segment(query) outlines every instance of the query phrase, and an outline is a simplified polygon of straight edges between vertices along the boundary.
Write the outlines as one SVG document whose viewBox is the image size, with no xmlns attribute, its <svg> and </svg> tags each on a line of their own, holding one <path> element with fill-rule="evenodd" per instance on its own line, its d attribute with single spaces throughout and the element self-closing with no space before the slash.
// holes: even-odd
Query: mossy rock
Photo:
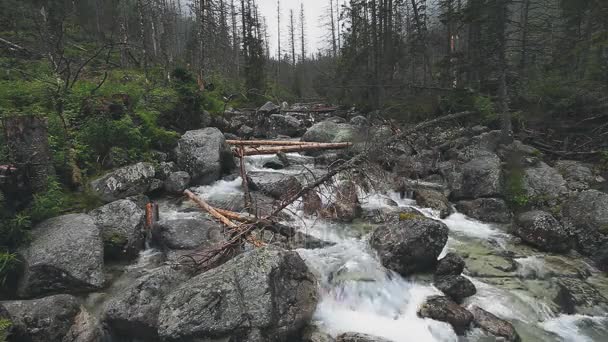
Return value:
<svg viewBox="0 0 608 342">
<path fill-rule="evenodd" d="M 418 219 L 422 219 L 425 217 L 421 215 L 414 213 L 400 213 L 399 216 L 399 221 L 413 220 Z"/>
</svg>

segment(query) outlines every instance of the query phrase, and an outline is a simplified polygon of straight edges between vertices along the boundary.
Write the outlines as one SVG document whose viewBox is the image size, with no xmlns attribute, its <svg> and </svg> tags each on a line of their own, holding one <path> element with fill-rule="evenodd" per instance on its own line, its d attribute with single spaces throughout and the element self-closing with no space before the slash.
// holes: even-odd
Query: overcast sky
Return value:
<svg viewBox="0 0 608 342">
<path fill-rule="evenodd" d="M 304 3 L 306 20 L 307 50 L 309 54 L 327 46 L 323 41 L 323 36 L 327 34 L 327 28 L 323 27 L 323 16 L 329 16 L 329 0 L 305 0 Z M 269 31 L 271 54 L 276 56 L 277 44 L 277 0 L 258 0 L 257 2 L 261 12 L 266 18 Z M 289 19 L 289 13 L 290 9 L 294 9 L 294 14 L 299 23 L 299 16 L 301 0 L 281 0 L 281 32 L 282 40 L 281 46 L 284 55 L 288 45 L 287 30 Z M 295 49 L 299 49 L 299 44 L 297 44 Z"/>
</svg>

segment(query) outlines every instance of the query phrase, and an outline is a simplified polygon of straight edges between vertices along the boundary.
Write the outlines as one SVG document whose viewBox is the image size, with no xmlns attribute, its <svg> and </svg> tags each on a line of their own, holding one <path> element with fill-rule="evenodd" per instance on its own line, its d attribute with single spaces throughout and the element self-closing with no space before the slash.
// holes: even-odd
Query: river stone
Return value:
<svg viewBox="0 0 608 342">
<path fill-rule="evenodd" d="M 443 296 L 432 296 L 427 298 L 418 311 L 418 316 L 425 318 L 429 318 L 440 321 L 449 323 L 458 335 L 463 335 L 473 320 L 473 314 L 448 298 Z"/>
<path fill-rule="evenodd" d="M 144 228 L 145 222 L 145 211 L 137 206 L 137 204 L 129 200 L 120 200 L 105 205 L 88 213 L 99 228 L 104 242 L 104 255 L 106 259 L 119 259 L 123 258 L 130 259 L 136 257 L 145 244 Z"/>
<path fill-rule="evenodd" d="M 502 172 L 500 160 L 494 153 L 490 155 L 476 158 L 462 165 L 462 185 L 459 192 L 454 196 L 464 199 L 474 199 L 484 197 L 495 197 L 501 195 L 502 191 Z"/>
<path fill-rule="evenodd" d="M 464 201 L 460 201 L 456 203 L 456 209 L 460 212 L 468 216 L 485 222 L 506 223 L 511 223 L 512 215 L 507 204 L 503 199 L 495 198 L 479 198 L 479 199 Z"/>
<path fill-rule="evenodd" d="M 370 241 L 371 246 L 376 250 L 382 263 L 385 267 L 394 271 L 404 276 L 419 272 L 431 271 L 436 265 L 438 257 L 444 248 L 448 238 L 448 227 L 442 222 L 422 217 L 415 217 L 380 226 L 373 232 Z"/>
<path fill-rule="evenodd" d="M 170 174 L 164 182 L 163 186 L 165 191 L 169 193 L 176 194 L 182 194 L 187 188 L 190 183 L 191 179 L 190 175 L 184 171 L 177 171 L 179 172 L 174 172 Z"/>
<path fill-rule="evenodd" d="M 466 298 L 472 296 L 476 294 L 476 288 L 472 282 L 468 279 L 463 276 L 459 275 L 448 275 L 446 276 L 440 276 L 436 277 L 434 283 L 435 287 L 441 291 L 446 295 L 455 301 L 460 303 Z"/>
<path fill-rule="evenodd" d="M 337 123 L 329 121 L 322 121 L 314 125 L 307 130 L 302 137 L 301 140 L 307 142 L 335 143 L 346 142 L 352 142 L 354 137 L 355 129 L 352 125 L 349 124 Z"/>
<path fill-rule="evenodd" d="M 516 223 L 513 228 L 516 235 L 520 237 L 523 241 L 532 245 L 542 250 L 552 252 L 566 252 L 571 248 L 570 236 L 567 229 L 549 213 L 537 210 L 520 214 L 516 219 Z"/>
<path fill-rule="evenodd" d="M 608 308 L 608 300 L 594 287 L 583 280 L 571 278 L 558 278 L 557 283 L 558 293 L 554 301 L 566 314 L 578 314 L 595 316 L 596 315 L 604 315 Z"/>
<path fill-rule="evenodd" d="M 441 218 L 445 218 L 452 213 L 452 209 L 450 204 L 446 196 L 440 192 L 435 190 L 418 190 L 414 192 L 414 196 L 416 200 L 416 202 L 419 206 L 433 209 L 439 211 Z"/>
<path fill-rule="evenodd" d="M 437 151 L 429 150 L 421 150 L 419 153 L 412 155 L 405 154 L 398 157 L 393 171 L 399 176 L 411 179 L 421 179 L 437 172 L 438 170 L 438 161 L 441 157 Z"/>
<path fill-rule="evenodd" d="M 608 260 L 601 257 L 603 252 L 601 247 L 608 243 L 608 194 L 595 190 L 589 190 L 577 193 L 570 196 L 563 205 L 562 214 L 566 223 L 572 231 L 577 245 L 577 249 L 586 255 L 591 256 L 602 270 L 608 271 Z"/>
<path fill-rule="evenodd" d="M 173 162 L 160 162 L 158 166 L 156 168 L 156 172 L 155 177 L 161 180 L 166 180 L 169 175 L 174 172 L 177 171 L 177 167 L 175 163 Z"/>
<path fill-rule="evenodd" d="M 347 332 L 349 333 L 344 333 L 338 336 L 336 340 L 336 342 L 389 342 L 392 340 L 389 340 L 379 337 L 367 334 L 357 333 Z"/>
<path fill-rule="evenodd" d="M 275 170 L 280 170 L 285 168 L 286 166 L 283 159 L 281 159 L 278 157 L 273 157 L 273 158 L 267 161 L 263 164 L 263 167 Z"/>
<path fill-rule="evenodd" d="M 215 221 L 209 218 L 194 218 L 192 219 L 178 219 L 162 220 L 154 225 L 153 232 L 154 241 L 165 248 L 176 250 L 192 250 L 204 246 L 209 247 L 223 241 L 222 226 Z"/>
<path fill-rule="evenodd" d="M 302 187 L 301 183 L 293 176 L 272 172 L 261 172 L 253 171 L 247 173 L 249 187 L 252 190 L 261 192 L 276 199 L 280 199 L 300 191 Z"/>
<path fill-rule="evenodd" d="M 435 273 L 436 276 L 456 275 L 460 275 L 463 271 L 465 267 L 465 262 L 462 257 L 455 253 L 449 252 L 443 258 L 438 261 Z"/>
<path fill-rule="evenodd" d="M 542 161 L 531 167 L 524 169 L 523 184 L 524 191 L 528 197 L 537 198 L 541 198 L 546 201 L 550 202 L 559 198 L 568 192 L 566 185 L 566 182 L 560 173 Z"/>
<path fill-rule="evenodd" d="M 64 338 L 62 342 L 102 342 L 109 341 L 109 337 L 102 326 L 99 320 L 85 309 L 81 306 L 81 311 L 74 319 L 74 323 Z"/>
<path fill-rule="evenodd" d="M 111 202 L 131 196 L 142 194 L 157 190 L 162 186 L 162 182 L 155 178 L 156 170 L 152 164 L 142 162 L 136 164 L 123 167 L 113 171 L 100 178 L 93 180 L 90 184 L 94 192 L 105 202 Z"/>
<path fill-rule="evenodd" d="M 103 260 L 103 243 L 99 229 L 89 215 L 81 214 L 71 214 L 49 219 L 36 226 L 32 232 L 32 243 L 20 252 L 23 258 L 24 273 L 19 283 L 18 291 L 21 297 L 39 296 L 44 294 L 60 292 L 78 292 L 97 289 L 104 285 Z"/>
<path fill-rule="evenodd" d="M 347 181 L 345 182 L 341 182 L 335 189 L 335 193 L 333 201 L 324 212 L 324 215 L 338 220 L 342 222 L 351 223 L 356 218 L 361 217 L 362 210 L 360 202 L 358 197 L 356 184 L 351 181 Z"/>
<path fill-rule="evenodd" d="M 12 322 L 12 334 L 9 341 L 49 342 L 50 341 L 63 341 L 70 329 L 81 309 L 79 302 L 74 296 L 62 294 L 39 299 L 3 302 L 2 304 L 8 313 Z"/>
<path fill-rule="evenodd" d="M 264 340 L 281 341 L 295 340 L 293 335 L 298 334 L 311 319 L 317 304 L 317 281 L 297 252 L 286 251 L 272 247 L 263 247 L 240 255 L 218 267 L 194 277 L 173 291 L 165 300 L 162 306 L 159 318 L 160 325 L 159 334 L 165 341 L 183 341 L 214 338 L 235 340 L 257 332 L 264 336 Z"/>
<path fill-rule="evenodd" d="M 280 113 L 280 106 L 276 105 L 273 103 L 269 101 L 267 102 L 257 110 L 260 113 L 267 114 Z"/>
<path fill-rule="evenodd" d="M 192 183 L 198 185 L 205 185 L 210 184 L 221 178 L 222 174 L 227 173 L 235 167 L 235 162 L 231 151 L 226 142 L 224 135 L 216 128 L 205 128 L 199 130 L 189 131 L 184 134 L 178 142 L 178 146 L 175 149 L 176 160 L 180 169 L 188 172 L 191 176 Z"/>
<path fill-rule="evenodd" d="M 250 138 L 254 135 L 255 129 L 247 125 L 242 125 L 237 131 L 236 135 L 237 137 L 246 138 Z"/>
<path fill-rule="evenodd" d="M 333 342 L 336 340 L 332 336 L 328 334 L 323 332 L 316 326 L 311 325 L 305 328 L 302 334 L 302 342 Z"/>
<path fill-rule="evenodd" d="M 519 335 L 511 323 L 499 318 L 491 313 L 476 306 L 472 306 L 469 310 L 474 316 L 473 324 L 487 332 L 495 337 L 502 338 L 509 342 L 518 342 L 521 340 Z"/>
<path fill-rule="evenodd" d="M 271 131 L 273 135 L 282 135 L 290 137 L 298 137 L 304 133 L 304 129 L 302 123 L 296 118 L 292 116 L 288 115 L 272 114 L 269 118 L 270 131 Z"/>
<path fill-rule="evenodd" d="M 158 337 L 159 314 L 164 297 L 189 278 L 186 274 L 169 266 L 164 266 L 153 270 L 139 278 L 116 294 L 107 301 L 103 309 L 102 318 L 104 323 L 109 326 L 114 333 L 120 336 L 131 337 L 141 339 L 154 339 Z"/>
<path fill-rule="evenodd" d="M 577 191 L 588 190 L 590 185 L 596 183 L 599 179 L 595 176 L 590 168 L 582 162 L 570 160 L 560 160 L 555 163 L 555 168 L 565 179 L 567 181 L 567 185 L 570 190 Z"/>
</svg>

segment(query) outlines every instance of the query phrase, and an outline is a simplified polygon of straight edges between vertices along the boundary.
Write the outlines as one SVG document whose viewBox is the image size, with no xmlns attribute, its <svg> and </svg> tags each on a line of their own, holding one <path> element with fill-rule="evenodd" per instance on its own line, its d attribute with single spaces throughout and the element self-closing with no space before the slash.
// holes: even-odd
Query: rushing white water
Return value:
<svg viewBox="0 0 608 342">
<path fill-rule="evenodd" d="M 304 215 L 301 211 L 301 202 L 296 202 L 288 208 L 295 220 L 290 223 L 306 234 L 336 244 L 322 249 L 299 249 L 298 252 L 318 278 L 320 291 L 320 300 L 314 316 L 315 324 L 334 337 L 345 332 L 356 332 L 374 335 L 396 342 L 449 342 L 460 341 L 449 324 L 418 317 L 417 310 L 428 296 L 441 294 L 432 284 L 432 277 L 424 276 L 404 278 L 385 269 L 368 243 L 369 231 L 363 230 L 355 224 L 342 224 Z M 537 253 L 514 258 L 515 272 L 503 272 L 522 284 L 519 288 L 495 285 L 489 279 L 470 277 L 477 289 L 477 294 L 465 301 L 464 305 L 476 305 L 502 318 L 512 321 L 518 329 L 522 328 L 522 339 L 533 341 L 606 341 L 608 334 L 608 318 L 602 317 L 560 315 L 551 303 L 539 298 L 526 290 L 523 281 L 528 279 L 549 284 L 543 253 Z M 461 213 L 457 212 L 442 220 L 450 229 L 450 237 L 442 255 L 449 250 L 458 250 L 479 246 L 481 251 L 491 250 L 499 254 L 505 252 L 511 239 L 501 226 L 480 222 L 467 217 Z M 378 209 L 395 207 L 413 207 L 429 217 L 439 219 L 436 211 L 417 207 L 414 200 L 400 197 L 398 193 L 364 193 L 360 191 L 360 199 L 365 209 Z M 251 171 L 276 172 L 303 178 L 313 172 L 323 172 L 314 169 L 311 158 L 289 153 L 289 159 L 297 161 L 287 169 L 275 170 L 264 168 L 264 164 L 275 156 L 254 156 L 246 158 L 247 169 Z M 211 185 L 192 189 L 201 197 L 207 199 L 242 197 L 241 178 L 228 181 L 222 180 Z M 197 213 L 180 211 L 184 205 L 167 202 L 162 217 L 177 218 L 191 217 Z M 479 329 L 472 329 L 466 336 L 467 341 L 489 341 L 488 336 Z M 332 194 L 332 188 L 322 187 L 318 190 L 324 203 Z"/>
</svg>

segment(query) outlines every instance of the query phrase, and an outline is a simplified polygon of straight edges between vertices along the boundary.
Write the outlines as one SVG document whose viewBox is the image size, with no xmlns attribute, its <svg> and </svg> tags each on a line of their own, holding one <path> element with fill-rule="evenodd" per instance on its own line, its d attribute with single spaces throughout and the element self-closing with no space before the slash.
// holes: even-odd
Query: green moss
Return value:
<svg viewBox="0 0 608 342">
<path fill-rule="evenodd" d="M 120 234 L 116 233 L 112 233 L 112 234 L 105 236 L 104 239 L 105 243 L 113 247 L 122 248 L 128 241 L 126 237 Z"/>
<path fill-rule="evenodd" d="M 8 337 L 9 332 L 12 325 L 12 323 L 10 320 L 1 318 L 3 319 L 0 319 L 0 342 L 6 342 Z"/>
<path fill-rule="evenodd" d="M 527 194 L 524 187 L 524 173 L 522 168 L 516 167 L 507 171 L 505 182 L 505 188 L 506 200 L 513 208 L 518 209 L 525 207 L 531 202 L 531 198 Z"/>
<path fill-rule="evenodd" d="M 400 213 L 399 216 L 399 220 L 402 221 L 418 219 L 421 219 L 425 217 L 418 214 L 412 213 Z"/>
</svg>

